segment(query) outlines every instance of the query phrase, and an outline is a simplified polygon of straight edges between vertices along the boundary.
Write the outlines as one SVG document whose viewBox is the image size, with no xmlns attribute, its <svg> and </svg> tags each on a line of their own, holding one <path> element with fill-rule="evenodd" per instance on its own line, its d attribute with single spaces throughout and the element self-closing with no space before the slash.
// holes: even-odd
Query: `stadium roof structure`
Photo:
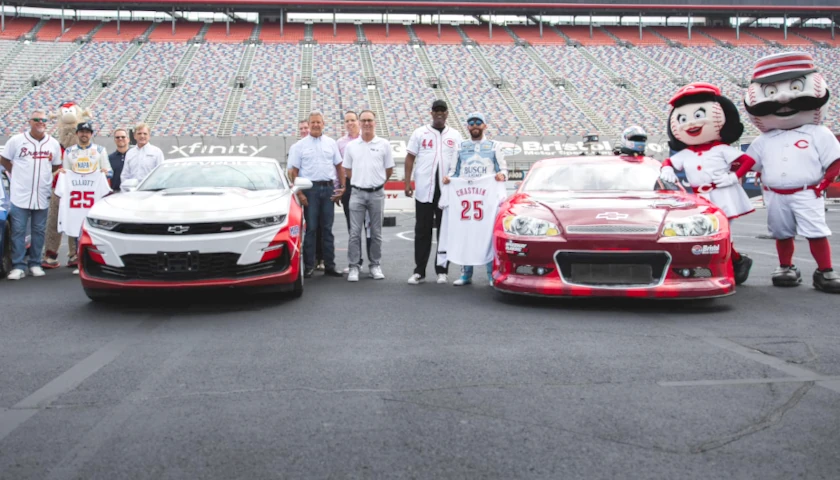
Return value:
<svg viewBox="0 0 840 480">
<path fill-rule="evenodd" d="M 539 1 L 512 2 L 508 0 L 463 0 L 455 2 L 432 0 L 180 0 L 176 3 L 157 0 L 59 0 L 19 1 L 11 0 L 4 3 L 9 6 L 53 8 L 126 10 L 189 11 L 223 11 L 227 10 L 261 12 L 274 12 L 282 10 L 287 12 L 430 13 L 442 12 L 468 15 L 492 13 L 510 15 L 531 15 L 543 13 L 549 15 L 584 15 L 594 12 L 616 14 L 633 14 L 684 15 L 688 13 L 696 15 L 736 15 L 757 17 L 790 16 L 806 16 L 812 18 L 829 18 L 840 13 L 840 5 L 837 0 L 641 0 L 621 0 L 617 3 L 609 0 L 588 0 L 584 1 L 566 0 L 561 2 Z"/>
</svg>

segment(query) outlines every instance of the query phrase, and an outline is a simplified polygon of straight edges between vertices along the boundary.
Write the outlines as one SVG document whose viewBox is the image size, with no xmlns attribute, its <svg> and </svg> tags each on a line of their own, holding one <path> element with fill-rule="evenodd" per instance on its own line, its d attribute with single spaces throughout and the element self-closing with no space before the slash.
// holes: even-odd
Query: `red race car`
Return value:
<svg viewBox="0 0 840 480">
<path fill-rule="evenodd" d="M 680 185 L 670 184 L 659 179 L 660 163 L 652 158 L 619 156 L 588 156 L 547 159 L 536 163 L 513 195 L 502 205 L 495 223 L 494 240 L 494 288 L 503 293 L 545 296 L 678 298 L 706 298 L 726 296 L 735 292 L 729 224 L 723 212 L 703 198 L 686 192 Z"/>
</svg>

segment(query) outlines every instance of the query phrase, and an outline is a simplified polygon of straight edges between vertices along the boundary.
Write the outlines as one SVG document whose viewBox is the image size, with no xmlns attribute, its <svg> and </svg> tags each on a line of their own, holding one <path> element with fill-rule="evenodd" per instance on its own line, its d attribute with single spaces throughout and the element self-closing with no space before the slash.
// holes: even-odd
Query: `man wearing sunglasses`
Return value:
<svg viewBox="0 0 840 480">
<path fill-rule="evenodd" d="M 120 191 L 120 179 L 125 161 L 125 156 L 129 149 L 129 138 L 127 130 L 122 128 L 117 128 L 113 133 L 113 138 L 117 149 L 109 155 L 108 159 L 113 172 L 111 179 L 111 186 L 114 192 Z"/>
<path fill-rule="evenodd" d="M 428 260 L 432 250 L 432 230 L 437 229 L 439 239 L 442 211 L 438 206 L 441 193 L 440 181 L 454 161 L 458 147 L 463 139 L 457 130 L 447 127 L 448 109 L 447 103 L 442 100 L 435 100 L 431 107 L 432 124 L 416 129 L 409 140 L 405 160 L 405 196 L 415 198 L 415 237 L 414 244 L 415 270 L 407 282 L 413 286 L 424 282 Z M 448 282 L 448 264 L 439 265 L 435 261 L 435 271 L 437 275 L 437 283 L 444 284 Z"/>
<path fill-rule="evenodd" d="M 507 178 L 507 164 L 500 144 L 484 137 L 487 126 L 483 113 L 474 112 L 468 116 L 467 124 L 471 139 L 461 142 L 456 161 L 452 163 L 451 167 L 442 182 L 447 186 L 452 178 L 470 178 L 475 179 L 494 175 L 497 182 L 504 182 Z M 456 287 L 471 284 L 474 269 L 472 265 L 464 265 L 461 277 L 453 282 Z M 492 261 L 486 264 L 488 282 L 493 285 Z M 487 221 L 492 221 L 496 215 L 486 215 Z M 487 239 L 488 245 L 492 241 L 492 237 Z M 490 206 L 486 206 L 487 210 L 491 210 Z M 474 248 L 471 244 L 468 248 Z"/>
<path fill-rule="evenodd" d="M 60 143 L 47 133 L 47 120 L 46 111 L 36 110 L 30 116 L 29 131 L 13 136 L 6 144 L 0 162 L 10 175 L 11 225 L 12 260 L 13 268 L 6 278 L 10 280 L 20 280 L 25 276 L 26 258 L 25 244 L 27 225 L 31 223 L 31 243 L 28 262 L 29 270 L 32 276 L 39 277 L 45 274 L 41 266 L 41 252 L 44 246 L 53 174 L 61 167 L 62 156 Z"/>
</svg>

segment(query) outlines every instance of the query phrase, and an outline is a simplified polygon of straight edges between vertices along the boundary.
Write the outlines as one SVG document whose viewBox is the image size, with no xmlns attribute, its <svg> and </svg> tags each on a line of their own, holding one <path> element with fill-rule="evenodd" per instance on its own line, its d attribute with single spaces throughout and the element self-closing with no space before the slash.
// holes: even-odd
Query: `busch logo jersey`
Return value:
<svg viewBox="0 0 840 480">
<path fill-rule="evenodd" d="M 504 154 L 500 145 L 491 140 L 483 139 L 479 141 L 468 140 L 461 142 L 457 155 L 456 163 L 452 164 L 448 174 L 450 178 L 458 177 L 465 178 L 476 178 L 488 175 L 494 175 L 501 172 L 507 176 L 507 167 Z"/>
<path fill-rule="evenodd" d="M 92 173 L 86 174 L 81 174 L 70 171 L 65 171 L 59 175 L 55 190 L 55 194 L 60 197 L 58 220 L 58 231 L 73 237 L 79 236 L 83 223 L 94 203 L 112 191 L 107 178 L 103 172 L 97 170 Z"/>
<path fill-rule="evenodd" d="M 437 263 L 441 265 L 448 261 L 461 265 L 484 265 L 493 259 L 493 248 L 492 241 L 495 222 L 499 207 L 506 197 L 506 192 L 504 182 L 495 181 L 495 173 L 475 179 L 453 178 L 445 188 L 441 198 L 441 205 L 444 209 L 439 242 Z"/>
</svg>

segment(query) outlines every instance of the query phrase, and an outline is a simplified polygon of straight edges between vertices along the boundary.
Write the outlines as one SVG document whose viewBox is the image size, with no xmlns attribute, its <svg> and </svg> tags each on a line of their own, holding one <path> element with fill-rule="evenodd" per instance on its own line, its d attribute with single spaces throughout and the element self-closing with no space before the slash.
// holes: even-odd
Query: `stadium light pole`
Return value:
<svg viewBox="0 0 840 480">
<path fill-rule="evenodd" d="M 692 25 L 691 18 L 691 12 L 689 12 L 688 15 L 688 39 L 691 40 L 691 29 Z"/>
<path fill-rule="evenodd" d="M 121 29 L 120 16 L 121 10 L 120 12 L 120 7 L 118 7 L 117 12 L 116 19 L 117 17 L 117 33 L 119 36 Z M 63 11 L 62 14 L 63 16 Z M 63 31 L 63 26 L 62 29 Z"/>
<path fill-rule="evenodd" d="M 438 11 L 438 19 L 437 23 L 438 31 L 438 36 L 440 39 L 441 35 L 441 13 L 442 12 Z"/>
<path fill-rule="evenodd" d="M 541 10 L 539 18 L 539 26 L 540 38 L 543 38 L 543 13 Z"/>
<path fill-rule="evenodd" d="M 740 12 L 736 12 L 736 40 L 740 40 Z"/>
<path fill-rule="evenodd" d="M 593 20 L 593 14 L 590 10 L 589 23 L 589 29 L 590 39 L 593 38 L 593 24 L 592 26 Z"/>
<path fill-rule="evenodd" d="M 386 38 L 389 37 L 389 24 L 388 13 L 386 10 L 385 14 L 385 18 L 386 34 Z"/>
<path fill-rule="evenodd" d="M 279 20 L 280 28 L 280 36 L 283 37 L 284 33 L 284 22 L 285 18 L 284 15 L 284 11 L 281 7 L 280 12 L 280 16 Z"/>
<path fill-rule="evenodd" d="M 5 31 L 5 2 L 2 2 L 0 8 L 0 31 Z"/>
<path fill-rule="evenodd" d="M 642 40 L 643 38 L 642 16 L 642 13 L 640 10 L 639 15 L 639 39 Z"/>
<path fill-rule="evenodd" d="M 173 5 L 172 10 L 172 33 L 173 37 L 175 35 L 176 27 L 175 22 L 176 24 L 175 12 L 175 8 Z"/>
<path fill-rule="evenodd" d="M 64 33 L 65 26 L 64 19 L 64 7 L 62 4 L 61 11 L 61 35 L 65 34 Z M 119 28 L 118 26 L 118 32 L 117 32 L 119 35 Z M 119 15 L 118 17 L 117 16 L 119 22 Z"/>
<path fill-rule="evenodd" d="M 333 36 L 336 37 L 337 35 L 336 13 L 336 10 L 334 10 L 333 13 Z"/>
<path fill-rule="evenodd" d="M 788 34 L 787 29 L 788 31 L 787 24 L 787 13 L 785 13 L 784 16 L 784 39 L 787 40 L 788 38 Z"/>
<path fill-rule="evenodd" d="M 493 20 L 493 16 L 492 11 L 489 15 L 489 19 L 488 23 L 489 27 L 489 38 L 493 39 L 492 38 L 492 30 Z"/>
<path fill-rule="evenodd" d="M 226 17 L 225 15 L 226 21 L 226 36 L 229 36 L 230 34 L 230 9 L 226 9 Z"/>
<path fill-rule="evenodd" d="M 835 38 L 835 19 L 833 15 L 832 14 L 831 21 L 831 37 L 833 41 Z"/>
</svg>

